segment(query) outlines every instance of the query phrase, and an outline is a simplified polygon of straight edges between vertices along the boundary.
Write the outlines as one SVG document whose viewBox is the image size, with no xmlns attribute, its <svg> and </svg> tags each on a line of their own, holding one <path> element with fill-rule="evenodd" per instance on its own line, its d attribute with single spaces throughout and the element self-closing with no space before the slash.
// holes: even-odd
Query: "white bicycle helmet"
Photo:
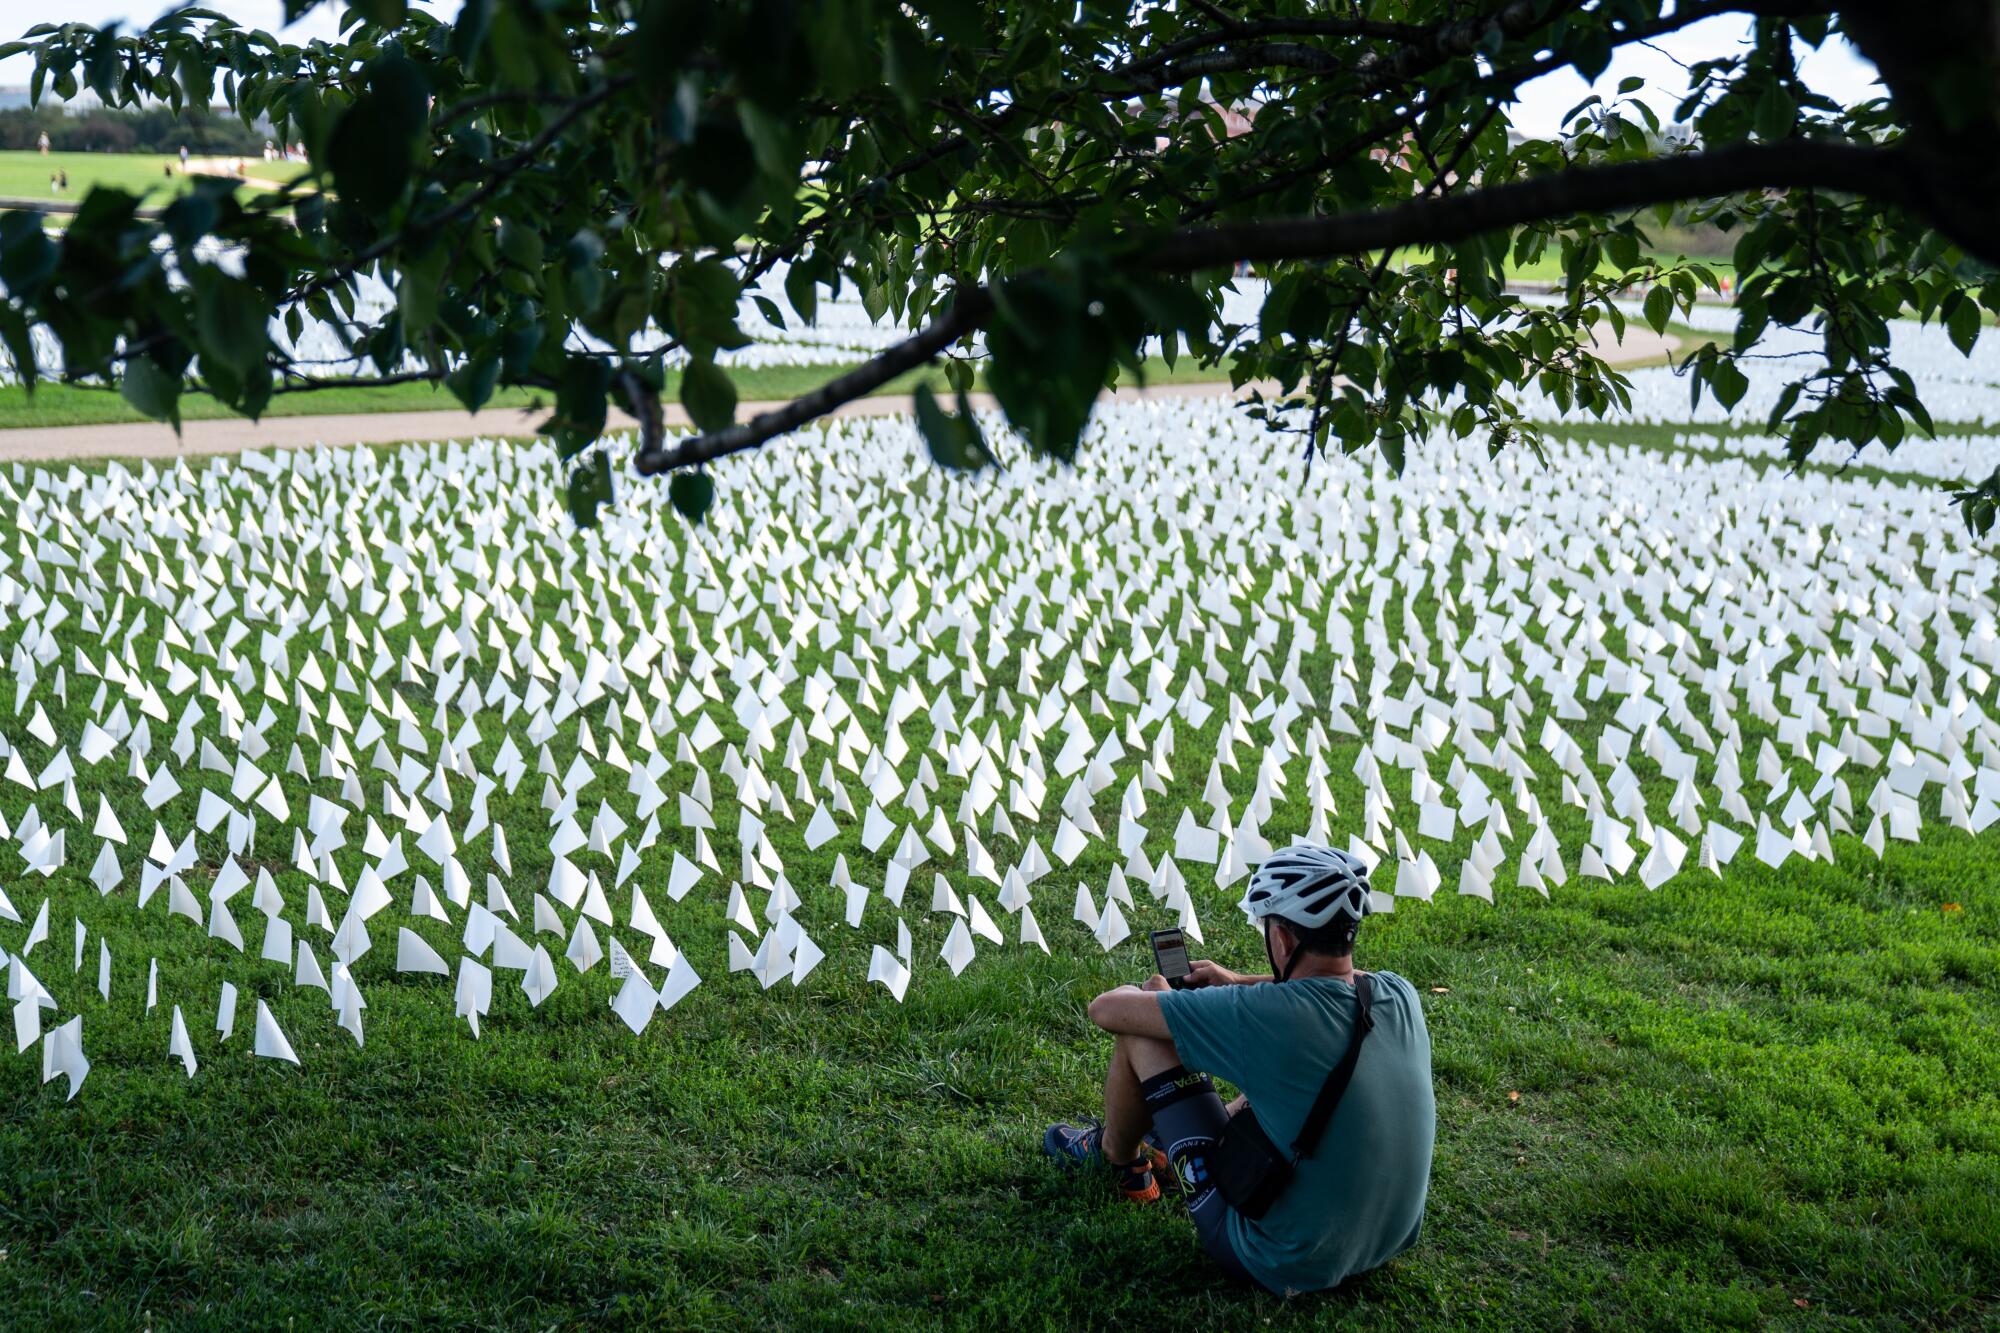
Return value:
<svg viewBox="0 0 2000 1333">
<path fill-rule="evenodd" d="M 1253 872 L 1240 906 L 1252 918 L 1276 917 L 1305 928 L 1323 927 L 1343 916 L 1357 923 L 1369 913 L 1369 886 L 1367 867 L 1358 859 L 1344 851 L 1311 844 L 1297 844 L 1277 851 Z"/>
<path fill-rule="evenodd" d="M 1267 920 L 1276 917 L 1294 926 L 1309 929 L 1334 927 L 1346 949 L 1351 950 L 1362 918 L 1369 914 L 1369 885 L 1366 866 L 1357 858 L 1338 850 L 1311 844 L 1296 844 L 1276 852 L 1253 872 L 1240 907 L 1264 930 L 1266 952 L 1278 982 L 1287 981 L 1301 959 L 1296 949 L 1282 969 L 1277 966 Z"/>
</svg>

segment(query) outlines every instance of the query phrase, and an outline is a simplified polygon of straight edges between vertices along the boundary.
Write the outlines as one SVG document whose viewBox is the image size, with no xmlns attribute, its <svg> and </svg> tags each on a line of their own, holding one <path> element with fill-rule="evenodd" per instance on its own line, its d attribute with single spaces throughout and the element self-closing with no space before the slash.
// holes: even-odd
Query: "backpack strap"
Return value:
<svg viewBox="0 0 2000 1333">
<path fill-rule="evenodd" d="M 1372 1029 L 1372 974 L 1363 974 L 1354 983 L 1357 1011 L 1350 1043 L 1342 1059 L 1330 1072 L 1292 1146 L 1294 1163 L 1313 1154 L 1353 1076 L 1363 1042 Z"/>
</svg>

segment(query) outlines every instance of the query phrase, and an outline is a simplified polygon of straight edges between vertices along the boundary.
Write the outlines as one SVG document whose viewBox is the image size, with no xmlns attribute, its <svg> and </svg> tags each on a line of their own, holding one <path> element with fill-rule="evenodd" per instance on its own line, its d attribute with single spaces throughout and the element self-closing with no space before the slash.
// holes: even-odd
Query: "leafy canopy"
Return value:
<svg viewBox="0 0 2000 1333">
<path fill-rule="evenodd" d="M 1301 453 L 1379 445 L 1394 464 L 1431 428 L 1536 444 L 1515 396 L 1527 384 L 1593 414 L 1627 400 L 1627 383 L 1589 351 L 1592 330 L 1624 327 L 1612 297 L 1645 283 L 1644 319 L 1658 330 L 1722 277 L 1707 264 L 1655 259 L 1657 229 L 1671 218 L 1733 237 L 1738 329 L 1689 358 L 1690 391 L 1733 406 L 1747 388 L 1740 364 L 1777 325 L 1816 330 L 1822 355 L 1801 364 L 1768 423 L 1803 461 L 1823 442 L 1895 444 L 1930 424 L 1911 376 L 1889 359 L 1891 318 L 1939 319 L 1965 350 L 2000 303 L 1999 6 L 1940 0 L 1914 25 L 1900 8 L 1774 0 L 1228 0 L 1115 4 L 957 0 L 470 0 L 450 24 L 403 0 L 356 0 L 336 41 L 294 44 L 193 7 L 136 32 L 44 23 L 4 51 L 32 50 L 36 97 L 94 91 L 109 105 L 223 103 L 307 146 L 313 170 L 288 190 L 241 201 L 221 182 L 153 211 L 118 190 L 95 189 L 58 237 L 32 212 L 0 213 L 0 341 L 30 376 L 29 328 L 47 326 L 70 379 L 118 379 L 131 403 L 167 421 L 192 383 L 247 413 L 326 381 L 269 332 L 330 320 L 381 380 L 431 379 L 476 410 L 503 384 L 549 391 L 576 512 L 587 521 L 614 486 L 597 441 L 613 401 L 641 415 L 640 471 L 679 471 L 764 442 L 911 368 L 943 357 L 958 413 L 925 395 L 918 420 L 940 464 L 976 468 L 993 457 L 963 408 L 975 348 L 1008 419 L 1038 454 L 1071 458 L 1098 391 L 1141 370 L 1148 343 L 1278 388 L 1260 408 Z M 744 423 L 719 353 L 814 319 L 818 303 L 845 290 L 913 330 L 910 339 L 782 410 Z M 1595 78 L 1616 50 L 1727 12 L 1754 16 L 1750 43 L 1691 68 L 1672 136 L 1627 84 L 1577 107 L 1561 140 L 1520 135 L 1509 116 L 1518 87 L 1559 68 Z M 1879 65 L 1889 95 L 1845 108 L 1811 87 L 1795 57 L 1842 32 Z M 1507 266 L 1555 255 L 1565 276 L 1554 304 L 1527 305 L 1503 291 Z M 1244 260 L 1271 284 L 1255 324 L 1225 325 L 1220 293 Z M 668 357 L 686 359 L 679 394 L 699 434 L 662 434 L 657 405 Z M 759 329 L 738 323 L 745 288 L 781 273 L 784 301 L 758 296 Z M 1960 493 L 1970 520 L 1991 522 L 1999 480 Z M 383 309 L 358 303 L 363 275 L 380 276 L 395 296 Z M 707 477 L 671 489 L 697 515 L 713 493 Z"/>
</svg>

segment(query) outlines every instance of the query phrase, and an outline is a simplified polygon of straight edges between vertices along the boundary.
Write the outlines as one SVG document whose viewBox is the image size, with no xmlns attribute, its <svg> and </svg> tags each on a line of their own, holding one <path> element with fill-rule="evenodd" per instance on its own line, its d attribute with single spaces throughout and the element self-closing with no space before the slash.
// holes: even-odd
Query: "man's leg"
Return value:
<svg viewBox="0 0 2000 1333">
<path fill-rule="evenodd" d="M 1105 1081 L 1104 1119 L 1096 1126 L 1051 1125 L 1044 1138 L 1044 1152 L 1076 1165 L 1100 1160 L 1111 1168 L 1119 1188 L 1130 1201 L 1142 1203 L 1158 1200 L 1162 1191 L 1154 1169 L 1164 1172 L 1169 1164 L 1165 1154 L 1144 1144 L 1144 1137 L 1153 1122 L 1143 1083 L 1165 1069 L 1178 1069 L 1178 1057 L 1171 1042 L 1162 1039 L 1117 1035 Z"/>
<path fill-rule="evenodd" d="M 1236 1252 L 1228 1231 L 1231 1211 L 1212 1181 L 1208 1160 L 1230 1116 L 1207 1076 L 1186 1070 L 1176 1060 L 1138 1079 L 1142 1111 L 1180 1186 L 1203 1249 L 1232 1280 L 1258 1285 Z"/>
<path fill-rule="evenodd" d="M 1144 1081 L 1181 1065 L 1171 1040 L 1120 1033 L 1116 1038 L 1104 1088 L 1105 1103 L 1102 1148 L 1107 1161 L 1121 1166 L 1139 1158 L 1143 1139 L 1154 1122 L 1141 1088 Z"/>
</svg>

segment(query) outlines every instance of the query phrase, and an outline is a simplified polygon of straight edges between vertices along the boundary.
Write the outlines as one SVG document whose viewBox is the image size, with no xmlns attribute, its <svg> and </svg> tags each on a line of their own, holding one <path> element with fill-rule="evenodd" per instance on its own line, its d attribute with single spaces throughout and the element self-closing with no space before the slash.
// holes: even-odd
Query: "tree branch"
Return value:
<svg viewBox="0 0 2000 1333">
<path fill-rule="evenodd" d="M 642 474 L 651 475 L 709 461 L 758 446 L 775 437 L 794 430 L 854 399 L 865 396 L 900 375 L 927 363 L 953 342 L 984 325 L 992 311 L 991 298 L 983 287 L 967 287 L 955 292 L 950 310 L 924 330 L 784 406 L 720 431 L 662 439 L 660 449 L 640 451 L 636 465 Z"/>
<path fill-rule="evenodd" d="M 1795 140 L 1776 146 L 1739 144 L 1713 150 L 1557 173 L 1439 198 L 1414 200 L 1388 209 L 1311 218 L 1250 222 L 1174 232 L 1142 252 L 1141 266 L 1162 272 L 1185 272 L 1238 262 L 1333 258 L 1397 246 L 1453 243 L 1479 233 L 1577 213 L 1618 211 L 1689 199 L 1710 198 L 1764 189 L 1819 187 L 1902 203 L 1910 197 L 1902 156 L 1896 149 Z"/>
<path fill-rule="evenodd" d="M 1448 244 L 1488 231 L 1580 213 L 1621 211 L 1656 204 L 1781 188 L 1820 187 L 1901 203 L 1911 198 L 1903 158 L 1897 149 L 1793 139 L 1775 146 L 1738 144 L 1716 150 L 1564 172 L 1457 194 L 1418 198 L 1393 208 L 1317 218 L 1285 219 L 1173 231 L 1127 260 L 1129 266 L 1157 272 L 1186 272 L 1250 261 L 1333 259 L 1418 244 Z M 755 448 L 832 411 L 922 364 L 990 319 L 995 306 L 986 287 L 960 287 L 949 312 L 927 328 L 808 394 L 725 430 L 676 438 L 672 446 L 639 454 L 639 472 L 653 475 Z"/>
</svg>

